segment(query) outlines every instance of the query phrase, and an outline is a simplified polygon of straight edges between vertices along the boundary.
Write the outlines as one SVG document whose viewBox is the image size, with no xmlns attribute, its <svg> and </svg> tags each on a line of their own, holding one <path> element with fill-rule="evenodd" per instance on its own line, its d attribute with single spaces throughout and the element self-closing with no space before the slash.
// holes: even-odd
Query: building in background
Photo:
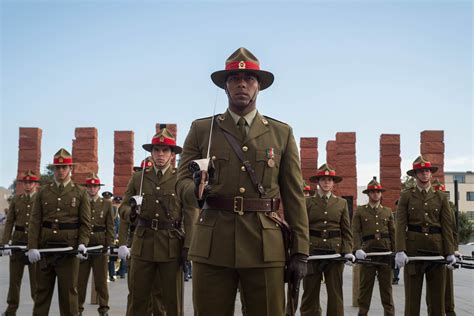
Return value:
<svg viewBox="0 0 474 316">
<path fill-rule="evenodd" d="M 470 220 L 474 220 L 474 173 L 471 171 L 467 171 L 465 172 L 445 172 L 446 190 L 449 196 L 449 200 L 454 203 L 455 194 L 454 193 L 454 182 L 456 179 L 458 183 L 459 201 L 459 210 L 466 213 L 469 217 Z"/>
</svg>

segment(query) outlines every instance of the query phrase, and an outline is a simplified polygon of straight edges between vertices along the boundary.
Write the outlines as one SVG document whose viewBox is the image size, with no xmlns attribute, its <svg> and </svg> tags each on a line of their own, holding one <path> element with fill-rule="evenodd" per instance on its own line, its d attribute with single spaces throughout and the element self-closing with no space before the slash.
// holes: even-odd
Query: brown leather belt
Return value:
<svg viewBox="0 0 474 316">
<path fill-rule="evenodd" d="M 15 231 L 24 232 L 25 232 L 25 227 L 23 226 L 19 226 L 15 225 Z"/>
<path fill-rule="evenodd" d="M 46 221 L 42 223 L 42 227 L 52 229 L 66 230 L 70 230 L 79 229 L 80 225 L 79 223 L 62 223 L 50 222 Z"/>
<path fill-rule="evenodd" d="M 408 224 L 408 231 L 423 233 L 432 234 L 440 234 L 442 231 L 440 227 L 434 226 L 428 226 L 414 225 Z"/>
<path fill-rule="evenodd" d="M 390 238 L 390 234 L 386 233 L 375 233 L 377 234 L 363 236 L 362 239 L 364 242 L 367 241 L 375 239 L 379 240 L 380 239 L 386 239 Z"/>
<path fill-rule="evenodd" d="M 102 226 L 95 226 L 92 228 L 92 232 L 105 232 L 106 230 L 106 228 Z"/>
<path fill-rule="evenodd" d="M 314 237 L 324 238 L 327 239 L 332 238 L 339 237 L 341 236 L 341 232 L 339 231 L 325 231 L 311 230 L 310 228 L 310 235 Z"/>
<path fill-rule="evenodd" d="M 179 229 L 181 225 L 180 221 L 171 221 L 154 219 L 152 220 L 148 220 L 140 218 L 138 218 L 136 223 L 136 227 L 142 227 L 149 228 L 153 230 L 168 230 Z"/>
<path fill-rule="evenodd" d="M 258 198 L 246 198 L 239 196 L 233 198 L 213 197 L 208 197 L 205 202 L 203 208 L 204 209 L 223 211 L 229 211 L 237 213 L 242 216 L 246 212 L 263 212 L 278 211 L 280 204 L 280 198 L 275 198 L 271 199 L 265 198 L 260 199 Z"/>
</svg>

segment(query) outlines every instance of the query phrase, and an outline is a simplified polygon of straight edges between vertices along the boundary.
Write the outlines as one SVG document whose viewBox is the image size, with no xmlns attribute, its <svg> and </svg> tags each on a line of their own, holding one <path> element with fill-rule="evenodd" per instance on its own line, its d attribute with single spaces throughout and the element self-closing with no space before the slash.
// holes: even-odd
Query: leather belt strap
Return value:
<svg viewBox="0 0 474 316">
<path fill-rule="evenodd" d="M 332 238 L 339 237 L 341 236 L 341 232 L 339 231 L 325 231 L 311 230 L 310 228 L 310 235 L 314 237 L 329 239 Z"/>
<path fill-rule="evenodd" d="M 430 234 L 440 234 L 441 232 L 441 228 L 436 226 L 428 226 L 414 225 L 408 224 L 408 231 L 423 233 Z"/>
<path fill-rule="evenodd" d="M 15 225 L 15 231 L 24 232 L 25 232 L 25 227 L 23 226 L 19 226 Z"/>
<path fill-rule="evenodd" d="M 58 223 L 46 221 L 42 223 L 42 227 L 52 229 L 66 230 L 70 230 L 79 229 L 80 225 L 79 223 Z"/>
<path fill-rule="evenodd" d="M 102 226 L 95 226 L 92 228 L 92 232 L 105 232 L 106 230 L 106 228 Z"/>
<path fill-rule="evenodd" d="M 179 221 L 157 220 L 159 219 L 148 220 L 140 218 L 137 219 L 136 227 L 140 227 L 139 226 L 152 229 L 153 230 L 168 230 L 179 229 L 181 224 Z"/>
<path fill-rule="evenodd" d="M 208 197 L 205 202 L 203 208 L 204 209 L 216 210 L 221 211 L 229 211 L 237 213 L 242 216 L 246 212 L 256 212 L 260 211 L 263 212 L 278 211 L 280 204 L 280 198 L 267 199 L 269 198 L 246 198 L 238 196 L 233 198 L 213 197 Z"/>
<path fill-rule="evenodd" d="M 364 242 L 367 241 L 375 239 L 379 240 L 380 239 L 386 239 L 390 238 L 390 234 L 386 233 L 375 233 L 375 234 L 363 236 L 362 239 Z"/>
</svg>

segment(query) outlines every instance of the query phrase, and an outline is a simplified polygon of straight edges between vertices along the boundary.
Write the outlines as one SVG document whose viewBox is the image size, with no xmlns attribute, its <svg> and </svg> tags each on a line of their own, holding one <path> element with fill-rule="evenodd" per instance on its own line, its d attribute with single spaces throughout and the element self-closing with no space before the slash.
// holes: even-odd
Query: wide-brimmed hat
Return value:
<svg viewBox="0 0 474 316">
<path fill-rule="evenodd" d="M 412 169 L 407 171 L 407 174 L 414 177 L 415 175 L 417 170 L 428 169 L 432 172 L 430 173 L 435 173 L 438 169 L 438 167 L 431 166 L 433 165 L 421 155 L 413 162 L 412 167 Z"/>
<path fill-rule="evenodd" d="M 50 166 L 70 165 L 71 166 L 76 164 L 74 163 L 73 162 L 73 158 L 71 154 L 66 150 L 63 148 L 61 148 L 54 156 L 53 160 L 53 164 L 50 164 Z"/>
<path fill-rule="evenodd" d="M 141 163 L 140 166 L 134 166 L 133 169 L 135 172 L 143 170 L 144 168 L 146 169 L 151 168 L 154 164 L 154 163 L 151 156 L 147 156 Z"/>
<path fill-rule="evenodd" d="M 106 199 L 109 199 L 113 197 L 113 193 L 109 191 L 105 191 L 102 193 L 102 197 Z"/>
<path fill-rule="evenodd" d="M 119 196 L 115 196 L 113 199 L 113 202 L 120 203 L 122 202 L 123 198 Z"/>
<path fill-rule="evenodd" d="M 310 196 L 313 196 L 314 195 L 316 191 L 311 188 L 311 186 L 305 183 L 303 183 L 303 190 L 304 192 L 308 192 Z"/>
<path fill-rule="evenodd" d="M 446 189 L 445 185 L 441 182 L 440 183 L 439 179 L 435 179 L 432 184 L 433 189 L 436 191 L 444 191 L 442 192 L 446 191 Z"/>
<path fill-rule="evenodd" d="M 274 76 L 271 72 L 265 71 L 260 69 L 260 65 L 259 61 L 250 51 L 245 48 L 241 47 L 234 52 L 226 61 L 225 66 L 225 70 L 217 71 L 211 74 L 211 78 L 214 83 L 220 88 L 225 89 L 227 76 L 232 73 L 241 72 L 247 72 L 252 73 L 257 76 L 260 84 L 260 90 L 263 90 L 271 86 L 274 80 Z"/>
<path fill-rule="evenodd" d="M 91 173 L 86 177 L 85 182 L 83 185 L 90 185 L 103 186 L 106 184 L 102 184 L 99 177 L 95 173 Z"/>
<path fill-rule="evenodd" d="M 362 191 L 364 194 L 368 194 L 371 191 L 377 191 L 384 192 L 386 191 L 379 182 L 378 183 L 376 179 L 372 179 L 368 184 L 366 189 Z"/>
<path fill-rule="evenodd" d="M 174 136 L 173 135 L 167 128 L 162 128 L 160 132 L 153 136 L 151 143 L 142 145 L 143 149 L 147 151 L 151 152 L 153 148 L 153 146 L 167 146 L 171 147 L 172 151 L 177 154 L 179 154 L 182 152 L 182 148 L 176 145 L 176 141 Z"/>
<path fill-rule="evenodd" d="M 17 179 L 17 181 L 22 182 L 40 182 L 40 179 L 33 170 L 29 169 L 25 171 L 20 179 Z"/>
<path fill-rule="evenodd" d="M 317 183 L 321 177 L 332 177 L 335 183 L 338 183 L 342 181 L 342 177 L 336 175 L 336 170 L 332 168 L 327 164 L 323 164 L 317 171 L 315 175 L 309 178 L 310 182 Z"/>
</svg>

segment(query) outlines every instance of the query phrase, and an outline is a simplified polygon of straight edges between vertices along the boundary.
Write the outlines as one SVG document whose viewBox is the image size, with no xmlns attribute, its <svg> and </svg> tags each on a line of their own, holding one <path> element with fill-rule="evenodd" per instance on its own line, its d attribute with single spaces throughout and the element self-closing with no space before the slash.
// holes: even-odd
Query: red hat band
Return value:
<svg viewBox="0 0 474 316">
<path fill-rule="evenodd" d="M 154 137 L 152 140 L 152 144 L 155 145 L 163 145 L 172 146 L 176 146 L 176 141 L 173 139 L 162 136 L 158 137 Z"/>
<path fill-rule="evenodd" d="M 310 191 L 311 190 L 311 186 L 307 185 L 304 187 L 304 191 Z"/>
<path fill-rule="evenodd" d="M 53 163 L 54 164 L 72 164 L 73 162 L 72 158 L 70 157 L 66 158 L 62 157 L 57 157 L 59 158 L 54 158 Z"/>
<path fill-rule="evenodd" d="M 31 176 L 27 175 L 29 176 L 24 176 L 22 180 L 25 181 L 39 181 L 39 178 L 34 176 Z"/>
<path fill-rule="evenodd" d="M 100 185 L 101 183 L 100 184 L 100 179 L 96 178 L 88 178 L 90 179 L 86 179 L 86 185 Z"/>
<path fill-rule="evenodd" d="M 429 168 L 431 167 L 431 163 L 427 161 L 427 162 L 414 163 L 413 165 L 413 169 L 415 170 Z"/>
<path fill-rule="evenodd" d="M 332 170 L 333 171 L 323 170 L 321 171 L 317 171 L 317 176 L 336 176 L 336 172 Z"/>
<path fill-rule="evenodd" d="M 383 189 L 381 185 L 369 185 L 368 187 L 367 185 L 367 190 L 381 190 Z"/>
<path fill-rule="evenodd" d="M 260 70 L 260 68 L 258 64 L 248 61 L 234 61 L 229 63 L 228 63 L 225 68 L 225 70 L 241 70 L 245 69 L 254 70 Z"/>
</svg>

